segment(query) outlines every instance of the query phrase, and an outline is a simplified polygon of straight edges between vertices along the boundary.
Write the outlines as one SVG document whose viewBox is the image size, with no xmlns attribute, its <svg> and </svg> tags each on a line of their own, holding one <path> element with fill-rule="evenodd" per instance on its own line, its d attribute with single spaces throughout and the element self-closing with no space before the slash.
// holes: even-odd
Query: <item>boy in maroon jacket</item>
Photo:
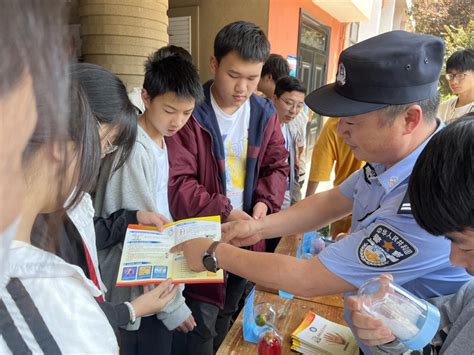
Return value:
<svg viewBox="0 0 474 355">
<path fill-rule="evenodd" d="M 280 210 L 287 184 L 289 168 L 286 162 L 288 155 L 277 116 L 271 101 L 253 94 L 257 87 L 262 67 L 270 52 L 270 45 L 264 33 L 255 24 L 239 21 L 226 26 L 217 34 L 214 44 L 214 53 L 210 65 L 215 79 L 204 85 L 205 101 L 195 108 L 191 120 L 175 135 L 166 139 L 170 159 L 169 196 L 170 211 L 175 219 L 215 215 L 220 215 L 223 221 L 258 218 Z M 197 323 L 197 328 L 191 333 L 178 335 L 173 347 L 177 354 L 214 354 L 228 331 L 230 321 L 245 288 L 246 280 L 229 273 L 226 284 L 187 285 L 184 294 Z M 255 245 L 254 249 L 263 250 L 263 245 Z"/>
</svg>

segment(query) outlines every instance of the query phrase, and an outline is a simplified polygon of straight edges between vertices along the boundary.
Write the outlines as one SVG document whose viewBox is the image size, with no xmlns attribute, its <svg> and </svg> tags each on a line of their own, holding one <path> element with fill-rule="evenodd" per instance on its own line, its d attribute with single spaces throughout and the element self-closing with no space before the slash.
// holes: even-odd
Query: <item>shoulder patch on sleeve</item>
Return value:
<svg viewBox="0 0 474 355">
<path fill-rule="evenodd" d="M 401 214 L 410 215 L 412 214 L 411 205 L 408 193 L 408 191 L 407 191 L 404 196 L 397 212 L 397 214 Z"/>
<path fill-rule="evenodd" d="M 396 231 L 393 227 L 382 224 L 379 224 L 374 227 L 369 236 L 363 238 L 359 244 L 357 251 L 359 261 L 366 266 L 375 268 L 390 267 L 416 255 L 418 251 L 414 245 L 407 241 L 407 239 L 402 236 L 400 232 Z"/>
</svg>

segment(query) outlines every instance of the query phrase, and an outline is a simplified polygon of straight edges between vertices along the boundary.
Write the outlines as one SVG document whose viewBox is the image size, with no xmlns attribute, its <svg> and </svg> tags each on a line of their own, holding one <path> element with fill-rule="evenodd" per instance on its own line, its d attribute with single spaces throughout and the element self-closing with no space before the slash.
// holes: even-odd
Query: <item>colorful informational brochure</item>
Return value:
<svg viewBox="0 0 474 355">
<path fill-rule="evenodd" d="M 341 325 L 328 320 L 311 311 L 306 314 L 305 318 L 295 331 L 291 334 L 292 342 L 291 349 L 304 354 L 339 355 L 354 355 L 359 354 L 359 349 L 356 341 L 350 329 L 346 326 Z"/>
<path fill-rule="evenodd" d="M 137 225 L 129 225 L 126 233 L 117 280 L 117 286 L 128 286 L 150 284 L 156 284 L 171 278 L 177 283 L 224 283 L 223 271 L 219 269 L 218 273 L 206 272 L 194 272 L 190 270 L 182 253 L 169 253 L 170 247 L 194 238 L 204 237 L 217 242 L 221 239 L 221 229 L 220 216 L 211 216 L 182 220 L 165 225 L 162 232 L 153 227 L 148 227 Z"/>
</svg>

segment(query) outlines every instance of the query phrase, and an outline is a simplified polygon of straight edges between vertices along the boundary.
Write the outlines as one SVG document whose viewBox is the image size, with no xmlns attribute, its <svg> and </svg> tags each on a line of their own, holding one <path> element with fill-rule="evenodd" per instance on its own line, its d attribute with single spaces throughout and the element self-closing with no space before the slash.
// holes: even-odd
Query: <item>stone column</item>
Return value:
<svg viewBox="0 0 474 355">
<path fill-rule="evenodd" d="M 128 90 L 143 84 L 143 64 L 146 58 L 157 49 L 168 44 L 168 0 L 79 0 L 79 13 L 81 28 L 82 50 L 84 61 L 100 65 L 110 70 L 122 79 L 127 86 Z"/>
</svg>

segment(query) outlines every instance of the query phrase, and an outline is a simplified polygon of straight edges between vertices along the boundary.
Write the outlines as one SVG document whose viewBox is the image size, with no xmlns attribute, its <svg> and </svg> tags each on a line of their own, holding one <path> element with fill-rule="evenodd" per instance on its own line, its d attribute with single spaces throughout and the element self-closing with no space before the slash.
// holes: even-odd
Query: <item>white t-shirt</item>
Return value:
<svg viewBox="0 0 474 355">
<path fill-rule="evenodd" d="M 289 152 L 291 147 L 290 145 L 292 141 L 290 131 L 288 124 L 285 124 L 281 126 L 282 134 L 284 138 L 285 142 L 285 147 L 288 152 Z M 288 163 L 288 158 L 287 161 Z"/>
<path fill-rule="evenodd" d="M 281 126 L 283 136 L 285 140 L 285 147 L 288 152 L 290 152 L 292 141 L 288 124 L 283 124 L 285 125 Z M 288 176 L 287 181 L 287 187 L 284 195 L 284 199 L 283 203 L 281 207 L 282 210 L 287 209 L 291 204 L 290 188 L 289 184 L 289 180 L 290 178 Z M 288 156 L 287 163 L 289 163 L 289 158 Z M 292 168 L 291 165 L 290 168 Z"/>
<path fill-rule="evenodd" d="M 248 140 L 248 132 L 250 116 L 250 104 L 248 100 L 237 110 L 233 114 L 229 115 L 224 112 L 219 108 L 211 92 L 211 103 L 214 110 L 223 140 L 225 155 L 226 187 L 227 192 L 226 195 L 230 200 L 234 209 L 242 210 L 243 206 L 243 194 L 245 183 Z"/>
<path fill-rule="evenodd" d="M 474 101 L 468 104 L 460 107 L 456 107 L 458 97 L 454 97 L 443 102 L 439 105 L 438 112 L 438 117 L 442 119 L 445 123 L 449 123 L 454 120 L 470 112 L 474 112 Z"/>
<path fill-rule="evenodd" d="M 302 110 L 293 120 L 288 123 L 289 130 L 294 142 L 296 150 L 296 154 L 298 154 L 298 150 L 306 145 L 306 128 L 308 120 L 306 110 Z M 301 154 L 298 167 L 299 181 L 303 181 L 306 170 L 305 150 Z"/>
<path fill-rule="evenodd" d="M 159 147 L 154 141 L 153 144 L 153 149 L 156 159 L 157 174 L 156 175 L 157 178 L 156 183 L 157 185 L 156 190 L 155 203 L 157 211 L 171 221 L 172 219 L 169 209 L 168 198 L 168 190 L 169 168 L 167 148 L 165 143 L 163 139 L 163 148 Z"/>
</svg>

